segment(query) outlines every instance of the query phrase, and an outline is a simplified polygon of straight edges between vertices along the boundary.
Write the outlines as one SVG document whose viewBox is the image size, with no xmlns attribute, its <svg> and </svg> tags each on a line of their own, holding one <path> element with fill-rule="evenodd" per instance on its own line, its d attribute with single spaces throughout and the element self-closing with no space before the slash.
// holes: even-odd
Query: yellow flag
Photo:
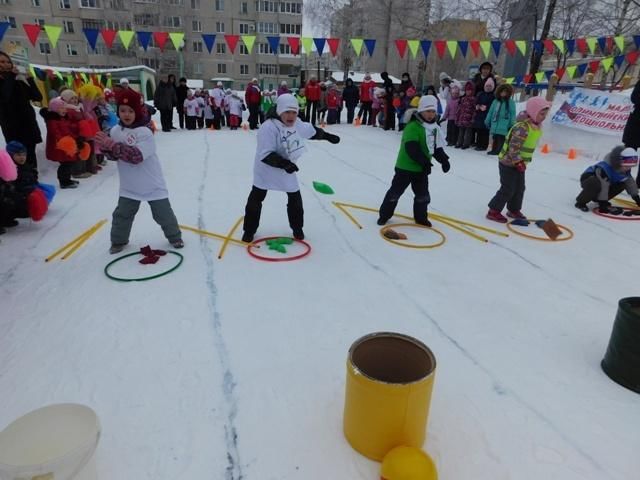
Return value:
<svg viewBox="0 0 640 480">
<path fill-rule="evenodd" d="M 134 32 L 129 30 L 118 30 L 118 35 L 122 43 L 127 51 L 129 47 L 134 36 Z"/>
<path fill-rule="evenodd" d="M 515 42 L 519 50 L 523 56 L 526 55 L 527 49 L 527 42 L 524 40 L 518 40 Z"/>
<path fill-rule="evenodd" d="M 623 53 L 624 52 L 625 42 L 624 36 L 617 36 L 613 38 L 617 46 L 620 51 L 620 53 Z"/>
<path fill-rule="evenodd" d="M 576 76 L 575 75 L 577 69 L 577 67 L 576 65 L 572 65 L 567 67 L 566 71 L 570 79 L 572 79 Z"/>
<path fill-rule="evenodd" d="M 558 49 L 561 53 L 565 53 L 566 49 L 566 45 L 564 40 L 560 39 L 555 39 L 557 40 L 553 40 L 553 43 Z"/>
<path fill-rule="evenodd" d="M 44 29 L 53 47 L 55 48 L 62 31 L 62 27 L 58 26 L 50 25 L 44 25 Z"/>
<path fill-rule="evenodd" d="M 537 83 L 541 83 L 545 80 L 546 76 L 544 72 L 537 72 L 535 75 L 535 76 Z"/>
<path fill-rule="evenodd" d="M 447 40 L 447 47 L 451 56 L 451 58 L 455 58 L 456 53 L 458 45 L 458 41 L 454 40 Z"/>
<path fill-rule="evenodd" d="M 241 37 L 249 53 L 251 53 L 256 39 L 256 35 L 242 35 Z"/>
<path fill-rule="evenodd" d="M 418 51 L 420 44 L 419 40 L 408 40 L 407 43 L 411 53 L 413 59 L 414 58 L 415 59 L 418 52 Z"/>
<path fill-rule="evenodd" d="M 512 84 L 514 82 L 515 78 L 514 77 L 504 78 L 505 83 L 510 84 Z"/>
<path fill-rule="evenodd" d="M 586 40 L 587 44 L 589 48 L 590 53 L 593 54 L 595 50 L 596 44 L 597 46 L 597 38 L 593 37 L 588 37 Z"/>
<path fill-rule="evenodd" d="M 486 58 L 487 57 L 488 58 L 490 54 L 491 44 L 491 42 L 489 41 L 480 41 L 480 46 Z"/>
<path fill-rule="evenodd" d="M 601 64 L 603 67 L 604 72 L 607 73 L 610 69 L 613 63 L 614 59 L 613 57 L 606 57 L 608 58 L 604 58 L 601 60 Z"/>
<path fill-rule="evenodd" d="M 313 38 L 309 37 L 302 37 L 302 43 L 304 51 L 307 55 L 311 53 L 312 52 L 313 44 Z"/>
<path fill-rule="evenodd" d="M 360 56 L 361 54 L 362 49 L 363 45 L 363 39 L 359 38 L 352 38 L 351 41 L 352 46 L 357 56 Z"/>
<path fill-rule="evenodd" d="M 184 38 L 185 34 L 180 32 L 170 32 L 169 36 L 175 49 L 178 50 L 183 46 L 184 46 Z"/>
</svg>

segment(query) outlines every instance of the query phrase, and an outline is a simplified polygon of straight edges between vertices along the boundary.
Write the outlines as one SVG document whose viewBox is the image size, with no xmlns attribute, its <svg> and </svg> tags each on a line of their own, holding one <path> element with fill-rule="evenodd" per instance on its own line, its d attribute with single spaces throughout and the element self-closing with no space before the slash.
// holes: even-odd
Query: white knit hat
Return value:
<svg viewBox="0 0 640 480">
<path fill-rule="evenodd" d="M 298 103 L 294 96 L 290 94 L 284 94 L 279 96 L 276 102 L 276 111 L 278 115 L 290 111 L 294 111 L 297 113 L 299 109 Z"/>
<path fill-rule="evenodd" d="M 123 77 L 123 78 L 120 79 L 119 84 L 122 85 L 129 85 L 129 81 L 128 79 Z"/>
<path fill-rule="evenodd" d="M 628 168 L 632 168 L 638 165 L 638 153 L 635 149 L 631 148 L 626 148 L 620 153 L 621 161 L 621 166 Z"/>
<path fill-rule="evenodd" d="M 437 111 L 437 107 L 438 103 L 436 97 L 432 95 L 425 95 L 420 98 L 419 104 L 417 110 L 420 113 L 426 111 Z"/>
</svg>

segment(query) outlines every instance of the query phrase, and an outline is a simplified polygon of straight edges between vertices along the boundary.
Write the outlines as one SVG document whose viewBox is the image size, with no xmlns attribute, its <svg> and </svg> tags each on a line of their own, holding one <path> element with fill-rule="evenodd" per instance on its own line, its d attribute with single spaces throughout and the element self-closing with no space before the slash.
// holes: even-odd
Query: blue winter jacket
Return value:
<svg viewBox="0 0 640 480">
<path fill-rule="evenodd" d="M 485 120 L 486 127 L 490 129 L 490 135 L 501 135 L 506 136 L 516 122 L 516 108 L 514 100 L 510 98 L 505 100 L 495 99 L 492 103 Z"/>
</svg>

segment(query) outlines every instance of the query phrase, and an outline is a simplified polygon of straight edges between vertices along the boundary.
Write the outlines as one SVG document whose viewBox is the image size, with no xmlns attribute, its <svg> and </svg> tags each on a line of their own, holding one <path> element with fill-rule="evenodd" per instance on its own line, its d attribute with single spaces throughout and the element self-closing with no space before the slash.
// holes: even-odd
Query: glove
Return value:
<svg viewBox="0 0 640 480">
<path fill-rule="evenodd" d="M 441 164 L 442 168 L 442 171 L 445 173 L 449 172 L 451 165 L 450 167 L 450 163 L 448 160 L 444 160 Z"/>
<path fill-rule="evenodd" d="M 526 165 L 524 161 L 519 161 L 515 166 L 515 167 L 519 172 L 524 173 L 526 169 Z"/>
<path fill-rule="evenodd" d="M 640 207 L 640 195 L 636 195 L 631 198 L 635 201 L 636 205 Z"/>
<path fill-rule="evenodd" d="M 94 139 L 95 143 L 99 146 L 101 150 L 107 150 L 112 151 L 115 143 L 106 133 L 102 132 L 97 132 Z"/>
<path fill-rule="evenodd" d="M 340 143 L 340 137 L 336 135 L 325 132 L 325 137 L 323 138 L 333 144 L 337 144 Z"/>
<path fill-rule="evenodd" d="M 299 169 L 295 163 L 289 161 L 289 162 L 284 168 L 285 172 L 289 174 L 292 174 L 298 171 L 299 171 Z"/>
<path fill-rule="evenodd" d="M 429 161 L 427 161 L 426 164 L 423 165 L 425 169 L 426 174 L 429 175 L 431 174 L 432 166 L 431 162 Z"/>
<path fill-rule="evenodd" d="M 598 202 L 598 208 L 599 212 L 604 213 L 609 213 L 611 205 L 608 201 L 602 201 Z"/>
</svg>

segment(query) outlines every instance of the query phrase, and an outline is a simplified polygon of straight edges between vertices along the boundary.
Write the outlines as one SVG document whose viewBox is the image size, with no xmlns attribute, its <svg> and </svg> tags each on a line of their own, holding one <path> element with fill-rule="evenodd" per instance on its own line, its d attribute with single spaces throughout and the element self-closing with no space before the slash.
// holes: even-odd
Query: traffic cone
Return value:
<svg viewBox="0 0 640 480">
<path fill-rule="evenodd" d="M 357 118 L 354 121 L 354 126 L 357 127 L 361 126 L 361 119 L 359 117 L 355 117 Z"/>
<path fill-rule="evenodd" d="M 247 123 L 243 123 L 242 125 L 242 129 L 245 131 L 248 131 L 249 128 Z"/>
<path fill-rule="evenodd" d="M 541 153 L 546 154 L 550 153 L 550 148 L 548 144 L 544 144 L 541 149 Z"/>
<path fill-rule="evenodd" d="M 577 159 L 577 150 L 574 148 L 570 148 L 568 152 L 568 158 L 569 160 L 573 160 Z"/>
</svg>

